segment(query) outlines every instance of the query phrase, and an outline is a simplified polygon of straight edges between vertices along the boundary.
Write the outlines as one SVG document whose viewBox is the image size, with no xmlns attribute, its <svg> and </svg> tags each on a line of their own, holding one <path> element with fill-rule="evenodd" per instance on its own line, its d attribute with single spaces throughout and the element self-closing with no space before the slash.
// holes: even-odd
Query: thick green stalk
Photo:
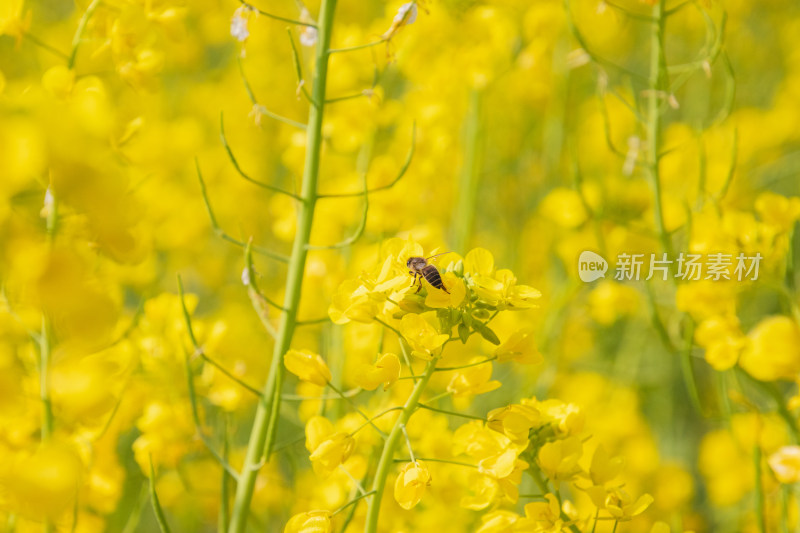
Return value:
<svg viewBox="0 0 800 533">
<path fill-rule="evenodd" d="M 49 393 L 49 380 L 48 376 L 49 372 L 51 351 L 51 341 L 49 321 L 45 312 L 42 313 L 42 325 L 40 341 L 40 356 L 39 361 L 40 383 L 40 398 L 42 405 L 41 438 L 42 443 L 47 442 L 51 438 L 53 430 L 53 419 L 52 406 Z M 46 533 L 51 533 L 54 529 L 52 522 L 48 519 L 45 519 L 43 531 Z"/>
<path fill-rule="evenodd" d="M 479 184 L 479 180 L 482 162 L 481 145 L 480 141 L 482 132 L 481 123 L 481 114 L 483 94 L 480 90 L 471 90 L 469 104 L 464 134 L 464 157 L 459 180 L 457 204 L 453 224 L 454 232 L 453 249 L 462 252 L 468 244 L 473 231 Z"/>
<path fill-rule="evenodd" d="M 647 144 L 649 157 L 648 168 L 654 193 L 654 208 L 655 222 L 664 250 L 670 259 L 672 253 L 672 248 L 669 234 L 666 230 L 664 220 L 660 170 L 659 166 L 661 145 L 661 104 L 666 92 L 666 65 L 664 53 L 664 39 L 666 18 L 664 14 L 666 0 L 658 0 L 653 9 L 653 29 L 651 35 L 651 47 L 650 70 L 648 81 L 648 98 L 646 128 L 647 132 Z"/>
<path fill-rule="evenodd" d="M 312 84 L 312 102 L 309 112 L 305 163 L 299 205 L 298 224 L 288 268 L 284 304 L 269 373 L 262 398 L 257 407 L 242 471 L 234 498 L 229 533 L 242 533 L 245 529 L 257 474 L 262 461 L 268 459 L 274 445 L 279 414 L 283 376 L 282 357 L 290 347 L 297 321 L 297 316 L 315 206 L 318 198 L 317 189 L 322 141 L 322 128 L 331 33 L 336 0 L 323 0 L 320 8 L 315 68 Z"/>
<path fill-rule="evenodd" d="M 755 487 L 754 491 L 755 505 L 755 509 L 758 528 L 759 533 L 767 533 L 767 527 L 765 511 L 764 495 L 763 476 L 761 464 L 762 462 L 762 451 L 758 443 L 754 447 L 754 455 L 753 457 L 755 473 Z"/>
<path fill-rule="evenodd" d="M 48 376 L 49 372 L 51 348 L 49 321 L 43 312 L 40 346 L 40 358 L 39 362 L 40 380 L 40 398 L 42 405 L 42 416 L 41 439 L 44 442 L 50 439 L 53 429 L 53 421 L 52 408 L 49 393 L 49 381 Z"/>
<path fill-rule="evenodd" d="M 397 446 L 403 434 L 403 429 L 418 406 L 420 398 L 434 372 L 438 357 L 429 361 L 421 378 L 416 384 L 405 404 L 402 411 L 385 442 L 383 450 L 380 457 L 372 487 L 374 494 L 369 502 L 364 533 L 376 533 L 378 524 L 379 513 L 387 478 L 394 461 L 394 454 Z"/>
<path fill-rule="evenodd" d="M 40 398 L 42 405 L 42 416 L 41 441 L 46 442 L 51 438 L 53 431 L 53 418 L 52 405 L 49 388 L 49 375 L 52 346 L 51 326 L 46 309 L 42 309 L 42 324 L 39 342 L 40 354 L 39 362 L 40 380 Z M 58 217 L 58 204 L 55 196 L 51 190 L 52 186 L 48 188 L 45 198 L 45 205 L 49 208 L 46 218 L 46 232 L 48 244 L 52 250 L 59 222 Z M 51 533 L 54 529 L 52 522 L 46 518 L 43 529 L 45 533 Z"/>
</svg>

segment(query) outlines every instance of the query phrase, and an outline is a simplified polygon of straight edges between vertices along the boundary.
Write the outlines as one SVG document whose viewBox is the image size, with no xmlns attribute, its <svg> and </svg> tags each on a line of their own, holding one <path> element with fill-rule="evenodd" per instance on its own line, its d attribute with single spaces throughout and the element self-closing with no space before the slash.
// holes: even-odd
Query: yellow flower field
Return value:
<svg viewBox="0 0 800 533">
<path fill-rule="evenodd" d="M 379 2 L 318 0 L 0 0 L 0 532 L 571 533 L 800 532 L 800 158 L 800 5 L 794 0 L 426 0 Z"/>
</svg>

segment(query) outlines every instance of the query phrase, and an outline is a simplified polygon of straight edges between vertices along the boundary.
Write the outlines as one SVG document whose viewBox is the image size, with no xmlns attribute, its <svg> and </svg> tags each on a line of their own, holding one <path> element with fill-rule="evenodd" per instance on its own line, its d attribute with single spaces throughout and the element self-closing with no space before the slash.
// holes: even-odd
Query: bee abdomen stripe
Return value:
<svg viewBox="0 0 800 533">
<path fill-rule="evenodd" d="M 431 268 L 425 268 L 423 271 L 423 275 L 428 282 L 435 288 L 443 288 L 443 283 L 441 277 L 437 269 L 435 267 Z"/>
</svg>

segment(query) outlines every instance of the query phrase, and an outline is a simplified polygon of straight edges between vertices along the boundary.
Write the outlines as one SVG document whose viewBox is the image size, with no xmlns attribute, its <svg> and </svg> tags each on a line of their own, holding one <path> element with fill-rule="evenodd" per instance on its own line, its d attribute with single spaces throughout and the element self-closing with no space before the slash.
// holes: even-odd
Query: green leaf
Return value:
<svg viewBox="0 0 800 533">
<path fill-rule="evenodd" d="M 155 487 L 155 475 L 151 456 L 150 461 L 150 466 L 149 489 L 154 513 L 156 517 L 156 520 L 162 533 L 170 533 L 170 529 L 163 511 L 159 502 Z"/>
<path fill-rule="evenodd" d="M 493 344 L 498 345 L 500 344 L 500 341 L 496 334 L 486 325 L 481 322 L 477 321 L 474 324 L 474 329 L 480 333 L 482 337 Z"/>
<path fill-rule="evenodd" d="M 458 334 L 463 344 L 466 344 L 469 337 L 470 332 L 470 328 L 465 325 L 464 323 L 460 323 L 458 326 Z"/>
<path fill-rule="evenodd" d="M 474 319 L 478 319 L 476 321 L 483 319 L 487 319 L 492 314 L 486 309 L 476 309 L 472 314 Z"/>
</svg>

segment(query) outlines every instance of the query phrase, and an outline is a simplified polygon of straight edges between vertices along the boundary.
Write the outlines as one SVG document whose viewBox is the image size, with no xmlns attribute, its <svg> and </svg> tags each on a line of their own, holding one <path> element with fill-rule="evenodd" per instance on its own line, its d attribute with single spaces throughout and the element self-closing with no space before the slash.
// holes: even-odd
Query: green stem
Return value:
<svg viewBox="0 0 800 533">
<path fill-rule="evenodd" d="M 408 458 L 400 458 L 392 460 L 395 462 L 404 463 L 422 461 L 427 462 L 440 463 L 472 468 L 479 468 L 478 465 L 464 462 L 446 459 L 435 458 L 421 457 L 414 458 L 413 456 Z"/>
<path fill-rule="evenodd" d="M 127 519 L 120 533 L 133 533 L 137 530 L 141 517 L 142 513 L 149 496 L 149 484 L 142 484 L 137 500 L 133 504 L 128 514 Z"/>
<path fill-rule="evenodd" d="M 386 436 L 384 432 L 372 422 L 372 420 L 367 414 L 362 411 L 354 401 L 331 382 L 330 381 L 326 384 L 341 398 L 348 402 L 351 406 L 366 422 L 366 423 L 371 425 L 382 437 Z"/>
<path fill-rule="evenodd" d="M 251 9 L 262 15 L 272 19 L 287 23 L 307 27 L 316 28 L 318 27 L 314 23 L 301 21 L 273 14 L 269 12 L 260 9 L 248 3 L 243 0 L 240 0 L 240 3 L 247 6 Z"/>
<path fill-rule="evenodd" d="M 50 331 L 49 321 L 45 312 L 42 313 L 42 325 L 40 341 L 40 358 L 39 362 L 40 380 L 40 398 L 42 405 L 41 440 L 43 443 L 49 441 L 52 435 L 53 429 L 53 419 L 52 406 L 49 391 L 49 380 L 48 378 L 51 352 Z M 54 527 L 50 519 L 45 519 L 43 531 L 46 533 L 50 533 L 54 531 Z"/>
<path fill-rule="evenodd" d="M 453 371 L 472 367 L 481 365 L 496 360 L 497 358 L 496 356 L 492 356 L 485 359 L 475 362 L 468 364 L 458 366 L 450 367 L 439 367 L 434 371 L 438 372 Z"/>
<path fill-rule="evenodd" d="M 40 383 L 40 398 L 42 405 L 42 414 L 41 441 L 45 442 L 51 439 L 53 431 L 53 415 L 49 387 L 49 373 L 52 351 L 51 323 L 47 315 L 47 311 L 43 309 L 42 314 L 42 324 L 39 339 L 40 356 L 39 361 Z M 48 246 L 52 249 L 54 244 L 59 223 L 58 214 L 58 201 L 52 190 L 52 183 L 46 192 L 45 202 L 50 201 L 49 210 L 46 217 L 46 233 Z M 51 533 L 54 529 L 53 523 L 46 518 L 43 529 L 45 533 Z"/>
<path fill-rule="evenodd" d="M 755 487 L 755 508 L 758 526 L 760 533 L 766 533 L 766 518 L 764 508 L 764 498 L 762 472 L 761 466 L 762 454 L 760 446 L 757 443 L 754 448 Z"/>
<path fill-rule="evenodd" d="M 230 508 L 229 495 L 230 491 L 229 474 L 225 468 L 222 468 L 222 473 L 220 499 L 220 510 L 218 520 L 218 529 L 219 533 L 225 533 L 226 528 L 230 517 Z M 229 459 L 229 414 L 225 413 L 223 420 L 223 426 L 222 430 L 223 440 L 223 445 L 222 458 L 227 463 Z"/>
<path fill-rule="evenodd" d="M 535 466 L 528 469 L 527 471 L 532 477 L 543 494 L 551 493 L 547 482 L 542 476 L 542 472 Z M 560 495 L 558 496 L 560 515 L 561 519 L 566 523 L 570 523 L 570 519 L 563 510 L 561 504 Z M 579 529 L 574 524 L 570 524 L 568 527 L 572 533 L 580 533 Z"/>
<path fill-rule="evenodd" d="M 775 403 L 778 415 L 784 420 L 790 432 L 793 443 L 800 443 L 800 428 L 798 428 L 797 422 L 786 405 L 784 397 L 780 390 L 774 384 L 761 381 L 753 377 L 748 373 L 740 368 L 736 367 L 737 375 L 743 376 L 747 380 L 758 388 L 764 393 L 771 397 Z"/>
<path fill-rule="evenodd" d="M 478 416 L 441 409 L 420 403 L 419 407 L 424 409 L 443 414 L 476 420 L 485 421 L 487 418 Z"/>
<path fill-rule="evenodd" d="M 352 436 L 368 425 L 374 425 L 374 420 L 378 419 L 383 416 L 389 413 L 394 411 L 403 409 L 403 407 L 398 406 L 394 407 L 391 407 L 372 417 L 357 428 L 348 434 Z M 380 433 L 383 435 L 383 432 Z"/>
<path fill-rule="evenodd" d="M 789 516 L 788 503 L 790 496 L 790 490 L 789 486 L 785 484 L 781 484 L 780 491 L 781 520 L 781 533 L 789 533 L 789 525 L 790 521 Z"/>
<path fill-rule="evenodd" d="M 482 161 L 481 152 L 481 113 L 483 97 L 483 93 L 474 89 L 470 94 L 469 105 L 465 128 L 464 157 L 460 177 L 459 191 L 454 220 L 455 235 L 453 241 L 453 249 L 460 251 L 464 250 L 472 233 L 478 195 L 479 179 Z"/>
<path fill-rule="evenodd" d="M 654 208 L 655 222 L 664 251 L 671 257 L 673 252 L 669 234 L 665 229 L 659 162 L 662 123 L 661 116 L 661 99 L 666 89 L 667 73 L 664 52 L 665 16 L 665 0 L 658 0 L 653 8 L 653 30 L 651 34 L 651 47 L 650 70 L 648 78 L 648 94 L 647 119 L 646 123 L 648 154 L 648 168 L 654 193 Z"/>
<path fill-rule="evenodd" d="M 87 24 L 89 20 L 100 3 L 100 0 L 93 0 L 89 5 L 80 20 L 72 41 L 72 48 L 67 62 L 67 66 L 69 69 L 73 69 L 77 55 L 77 52 Z"/>
<path fill-rule="evenodd" d="M 364 44 L 347 47 L 332 49 L 330 51 L 331 54 L 350 52 L 364 49 L 373 47 L 381 44 L 387 41 L 384 38 L 379 40 L 375 41 Z"/>
<path fill-rule="evenodd" d="M 69 56 L 60 50 L 46 43 L 37 37 L 29 33 L 25 33 L 23 36 L 34 44 L 45 50 L 46 50 L 64 60 L 68 60 Z"/>
<path fill-rule="evenodd" d="M 42 417 L 41 438 L 42 442 L 49 440 L 52 434 L 53 428 L 53 421 L 52 406 L 49 393 L 49 381 L 48 377 L 49 371 L 51 351 L 51 341 L 49 321 L 45 313 L 42 317 L 42 325 L 40 343 L 40 359 L 39 363 L 40 379 L 40 398 L 42 405 Z"/>
<path fill-rule="evenodd" d="M 419 401 L 434 371 L 438 357 L 435 357 L 428 362 L 424 372 L 420 379 L 416 384 L 405 404 L 402 411 L 384 444 L 377 468 L 373 484 L 374 497 L 369 501 L 364 533 L 377 533 L 379 513 L 387 478 L 394 461 L 394 453 L 402 435 L 402 429 L 408 422 L 411 416 L 418 406 Z"/>
<path fill-rule="evenodd" d="M 698 387 L 692 359 L 692 353 L 695 324 L 693 320 L 689 316 L 689 323 L 684 334 L 684 345 L 680 353 L 683 378 L 686 385 L 692 402 L 697 412 L 704 416 L 710 416 L 703 408 Z"/>
<path fill-rule="evenodd" d="M 331 513 L 331 517 L 336 515 L 348 507 L 357 503 L 362 499 L 372 495 L 375 491 L 371 491 L 365 493 L 358 496 L 346 503 L 341 506 L 337 509 Z"/>
<path fill-rule="evenodd" d="M 162 533 L 170 533 L 171 531 L 158 498 L 155 486 L 155 475 L 151 456 L 150 461 L 150 469 L 149 488 L 152 506 L 159 528 Z"/>
<path fill-rule="evenodd" d="M 322 128 L 330 43 L 336 0 L 322 0 L 320 8 L 316 62 L 312 85 L 312 100 L 318 104 L 309 107 L 305 163 L 301 189 L 301 199 L 298 203 L 298 224 L 288 268 L 283 309 L 272 359 L 263 397 L 258 404 L 249 440 L 243 468 L 234 498 L 229 533 L 242 533 L 245 529 L 258 471 L 263 458 L 268 460 L 274 446 L 280 407 L 283 376 L 282 356 L 289 350 L 296 325 L 303 278 L 316 202 L 321 150 L 323 141 Z"/>
</svg>

